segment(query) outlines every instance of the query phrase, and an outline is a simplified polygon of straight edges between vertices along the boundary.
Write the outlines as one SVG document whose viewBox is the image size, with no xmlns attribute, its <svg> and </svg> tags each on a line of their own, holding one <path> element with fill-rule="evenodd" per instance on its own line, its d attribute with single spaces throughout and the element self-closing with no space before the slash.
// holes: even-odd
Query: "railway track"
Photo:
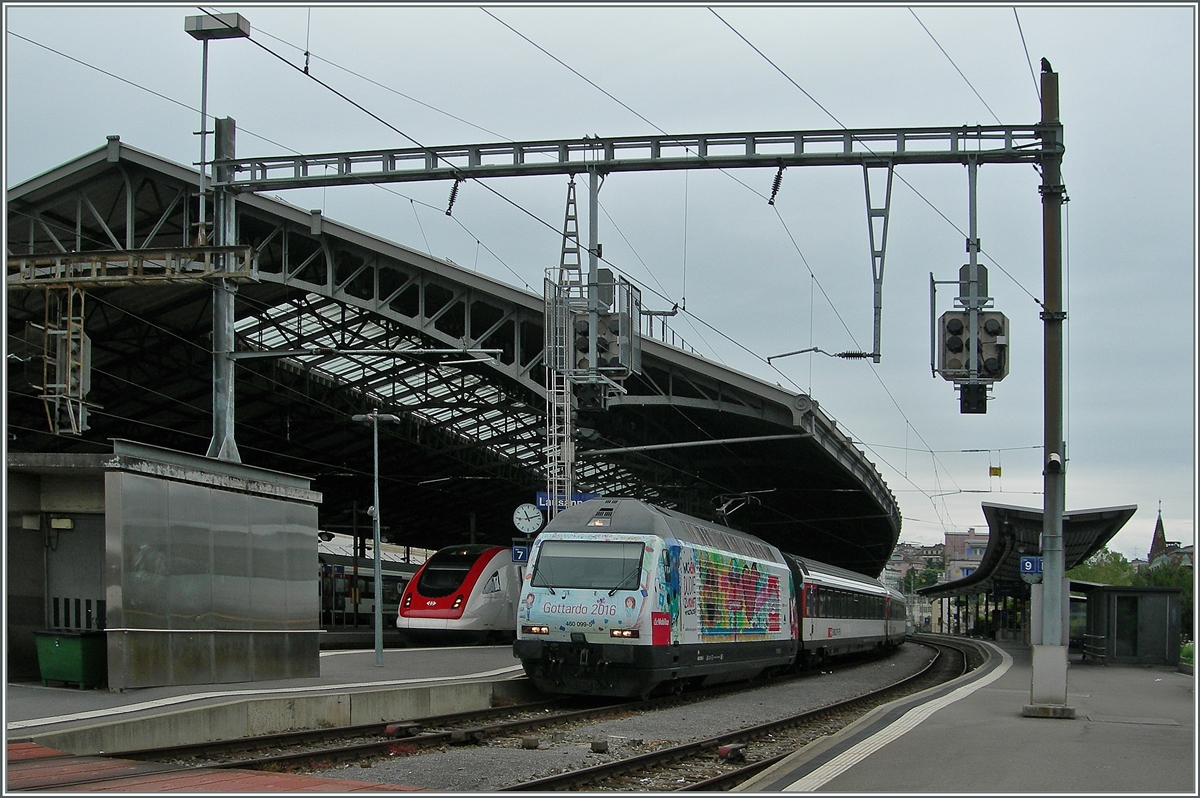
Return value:
<svg viewBox="0 0 1200 798">
<path fill-rule="evenodd" d="M 540 729 L 578 727 L 597 721 L 676 707 L 763 686 L 761 681 L 753 684 L 728 685 L 641 701 L 606 703 L 576 699 L 551 700 L 459 714 L 363 726 L 313 730 L 165 748 L 109 753 L 107 757 L 152 763 L 156 773 L 208 769 L 258 769 L 297 772 L 325 772 L 347 761 L 364 764 L 420 755 L 431 750 L 490 743 L 537 748 L 537 738 L 527 736 Z M 691 789 L 718 790 L 746 778 L 804 744 L 796 734 L 813 738 L 828 734 L 878 704 L 895 698 L 906 683 L 912 692 L 956 675 L 935 675 L 946 668 L 946 656 L 939 656 L 924 671 L 887 688 L 777 721 L 752 726 L 683 745 L 671 746 L 542 779 L 495 788 L 520 791 L 586 788 L 592 789 L 653 790 Z M 101 783 L 107 778 L 99 775 L 54 788 Z M 810 672 L 781 678 L 777 683 L 814 677 Z"/>
<path fill-rule="evenodd" d="M 809 742 L 830 733 L 830 726 L 841 728 L 875 707 L 957 677 L 969 670 L 968 655 L 963 649 L 947 644 L 929 644 L 938 648 L 938 656 L 923 670 L 884 689 L 769 722 L 745 727 L 731 732 L 577 770 L 499 788 L 503 791 L 525 792 L 588 789 L 596 790 L 697 791 L 715 791 L 727 789 L 767 768 Z"/>
</svg>

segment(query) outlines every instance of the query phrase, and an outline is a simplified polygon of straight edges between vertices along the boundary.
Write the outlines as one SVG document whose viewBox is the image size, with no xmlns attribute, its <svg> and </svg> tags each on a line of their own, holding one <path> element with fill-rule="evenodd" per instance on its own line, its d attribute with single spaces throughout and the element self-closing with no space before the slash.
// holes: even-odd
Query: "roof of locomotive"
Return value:
<svg viewBox="0 0 1200 798">
<path fill-rule="evenodd" d="M 660 535 L 669 530 L 669 535 L 679 540 L 770 562 L 784 563 L 782 553 L 774 546 L 753 535 L 631 498 L 605 498 L 589 500 L 562 511 L 547 525 L 543 532 L 583 532 L 594 533 Z"/>
</svg>

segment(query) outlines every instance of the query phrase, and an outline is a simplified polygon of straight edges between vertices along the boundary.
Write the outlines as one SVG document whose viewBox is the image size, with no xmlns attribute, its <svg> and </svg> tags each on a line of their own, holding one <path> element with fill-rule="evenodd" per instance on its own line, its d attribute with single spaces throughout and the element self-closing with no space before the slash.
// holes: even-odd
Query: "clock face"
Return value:
<svg viewBox="0 0 1200 798">
<path fill-rule="evenodd" d="M 535 533 L 541 528 L 543 521 L 543 516 L 541 510 L 535 505 L 526 503 L 518 507 L 514 513 L 513 519 L 515 527 L 520 531 L 527 534 Z"/>
</svg>

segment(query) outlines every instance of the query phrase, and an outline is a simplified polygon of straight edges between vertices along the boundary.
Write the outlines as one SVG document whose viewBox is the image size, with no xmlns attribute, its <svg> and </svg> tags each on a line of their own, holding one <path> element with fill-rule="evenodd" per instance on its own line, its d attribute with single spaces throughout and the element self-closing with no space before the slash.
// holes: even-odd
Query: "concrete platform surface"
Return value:
<svg viewBox="0 0 1200 798">
<path fill-rule="evenodd" d="M 807 746 L 739 788 L 739 792 L 814 791 L 853 793 L 1053 794 L 1166 793 L 1196 795 L 1196 766 L 1194 677 L 1167 666 L 1071 664 L 1068 669 L 1068 706 L 1075 707 L 1075 719 L 1023 717 L 1022 710 L 1031 701 L 1031 649 L 1012 643 L 986 644 L 995 655 L 991 663 L 949 685 L 877 709 L 838 734 Z"/>
<path fill-rule="evenodd" d="M 323 696 L 326 704 L 337 699 L 341 706 L 315 708 L 309 712 L 331 712 L 349 725 L 352 703 L 342 698 L 356 695 L 361 707 L 371 695 L 448 693 L 469 682 L 480 684 L 514 679 L 523 675 L 520 663 L 512 654 L 511 646 L 404 648 L 383 651 L 383 667 L 376 666 L 374 650 L 322 651 L 320 677 L 213 685 L 185 685 L 112 692 L 102 689 L 81 690 L 61 687 L 44 687 L 39 683 L 7 683 L 4 708 L 7 741 L 36 738 L 40 735 L 117 724 L 133 725 L 146 720 L 210 710 L 210 718 L 219 707 L 229 716 L 229 706 L 254 704 L 265 708 L 272 701 L 269 720 L 262 711 L 243 721 L 240 716 L 227 730 L 233 730 L 238 724 L 295 726 L 301 700 L 315 707 Z M 378 711 L 403 711 L 408 705 L 393 703 Z"/>
</svg>

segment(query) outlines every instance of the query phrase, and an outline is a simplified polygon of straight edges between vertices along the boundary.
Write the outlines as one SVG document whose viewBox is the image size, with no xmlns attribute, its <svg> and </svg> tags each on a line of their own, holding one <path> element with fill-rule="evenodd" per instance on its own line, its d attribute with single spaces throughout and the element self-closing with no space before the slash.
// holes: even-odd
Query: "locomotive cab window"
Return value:
<svg viewBox="0 0 1200 798">
<path fill-rule="evenodd" d="M 429 559 L 423 570 L 417 586 L 419 594 L 432 598 L 444 597 L 459 589 L 476 561 L 490 546 L 480 544 L 473 544 L 439 550 Z"/>
<path fill-rule="evenodd" d="M 585 588 L 611 590 L 637 588 L 640 582 L 640 570 L 644 544 L 639 542 L 575 541 L 546 540 L 542 543 L 531 582 L 532 587 Z"/>
<path fill-rule="evenodd" d="M 499 571 L 493 573 L 481 591 L 485 595 L 497 593 L 501 591 L 500 580 L 500 576 Z"/>
</svg>

